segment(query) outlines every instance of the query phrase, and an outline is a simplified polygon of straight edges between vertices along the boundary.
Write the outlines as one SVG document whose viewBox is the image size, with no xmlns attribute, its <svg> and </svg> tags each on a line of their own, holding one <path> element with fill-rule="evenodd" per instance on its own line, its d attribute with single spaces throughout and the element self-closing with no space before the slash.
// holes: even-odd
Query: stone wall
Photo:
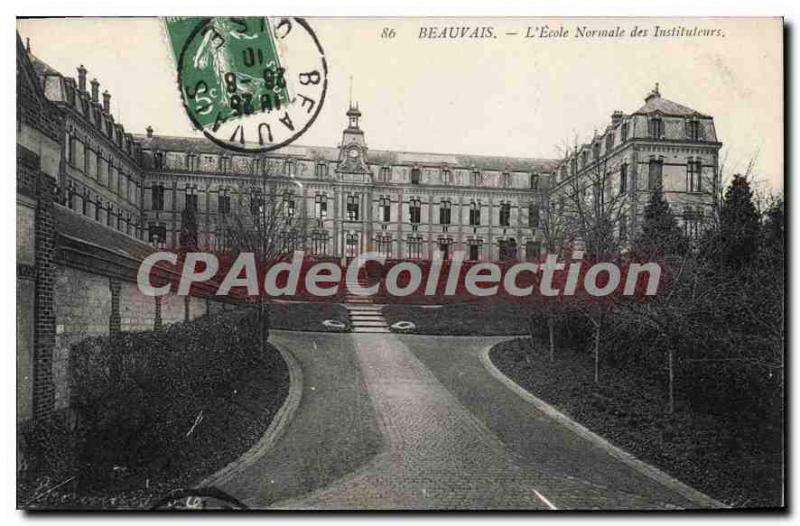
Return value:
<svg viewBox="0 0 800 526">
<path fill-rule="evenodd" d="M 54 295 L 56 326 L 56 335 L 53 353 L 53 381 L 55 385 L 55 409 L 63 409 L 69 405 L 68 367 L 71 346 L 91 336 L 108 336 L 116 324 L 121 331 L 136 331 L 153 330 L 156 326 L 157 310 L 156 299 L 142 295 L 135 283 L 124 281 L 62 265 L 57 265 Z M 161 298 L 161 326 L 187 320 L 186 301 L 184 297 L 171 295 Z M 207 299 L 191 297 L 189 301 L 188 319 L 194 319 L 207 313 Z M 118 301 L 114 300 L 114 288 L 118 289 Z"/>
</svg>

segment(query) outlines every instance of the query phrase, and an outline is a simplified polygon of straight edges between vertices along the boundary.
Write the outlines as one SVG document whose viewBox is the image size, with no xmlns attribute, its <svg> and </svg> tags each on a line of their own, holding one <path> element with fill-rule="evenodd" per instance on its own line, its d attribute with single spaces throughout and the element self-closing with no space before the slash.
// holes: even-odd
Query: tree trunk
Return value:
<svg viewBox="0 0 800 526">
<path fill-rule="evenodd" d="M 668 351 L 668 373 L 669 377 L 668 388 L 668 413 L 673 415 L 674 411 L 674 351 L 672 347 Z"/>
<path fill-rule="evenodd" d="M 600 325 L 595 325 L 594 351 L 595 364 L 594 371 L 594 380 L 595 384 L 599 385 L 599 362 L 600 352 L 599 352 L 601 332 Z"/>
<path fill-rule="evenodd" d="M 554 320 L 553 320 L 552 316 L 548 316 L 548 324 L 549 344 L 550 362 L 554 362 L 555 348 Z"/>
</svg>

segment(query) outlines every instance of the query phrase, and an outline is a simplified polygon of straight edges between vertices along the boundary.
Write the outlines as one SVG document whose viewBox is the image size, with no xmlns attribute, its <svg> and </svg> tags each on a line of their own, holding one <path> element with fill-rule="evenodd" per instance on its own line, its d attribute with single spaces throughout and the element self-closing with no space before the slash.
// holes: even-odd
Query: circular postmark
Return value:
<svg viewBox="0 0 800 526">
<path fill-rule="evenodd" d="M 201 18 L 185 30 L 183 37 L 173 41 L 173 48 L 177 53 L 178 82 L 185 111 L 195 126 L 208 138 L 224 148 L 241 152 L 267 152 L 290 144 L 308 130 L 322 110 L 327 88 L 327 64 L 323 50 L 315 33 L 304 18 L 228 17 Z"/>
</svg>

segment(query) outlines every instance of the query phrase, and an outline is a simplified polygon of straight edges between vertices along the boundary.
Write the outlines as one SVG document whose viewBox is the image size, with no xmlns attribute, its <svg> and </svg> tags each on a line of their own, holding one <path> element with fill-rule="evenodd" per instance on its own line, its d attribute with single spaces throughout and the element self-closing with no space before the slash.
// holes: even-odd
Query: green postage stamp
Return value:
<svg viewBox="0 0 800 526">
<path fill-rule="evenodd" d="M 323 53 L 315 34 L 304 20 L 287 18 L 269 19 L 265 17 L 166 17 L 163 21 L 177 70 L 177 80 L 185 109 L 194 126 L 216 142 L 234 150 L 270 150 L 292 142 L 312 123 L 322 106 L 327 81 L 326 66 Z"/>
</svg>

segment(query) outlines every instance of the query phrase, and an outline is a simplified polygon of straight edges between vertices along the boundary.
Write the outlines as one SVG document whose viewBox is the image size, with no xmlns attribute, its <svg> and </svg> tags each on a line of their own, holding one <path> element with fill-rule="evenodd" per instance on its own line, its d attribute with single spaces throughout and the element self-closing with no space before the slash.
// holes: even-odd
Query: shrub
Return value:
<svg viewBox="0 0 800 526">
<path fill-rule="evenodd" d="M 119 478 L 121 473 L 134 479 L 139 472 L 155 469 L 168 473 L 177 472 L 184 462 L 188 432 L 209 401 L 225 394 L 226 390 L 262 359 L 256 313 L 232 312 L 169 326 L 166 330 L 121 334 L 112 338 L 90 338 L 73 347 L 70 362 L 70 382 L 73 409 L 77 415 L 75 451 L 79 480 L 102 486 L 112 477 Z"/>
</svg>

